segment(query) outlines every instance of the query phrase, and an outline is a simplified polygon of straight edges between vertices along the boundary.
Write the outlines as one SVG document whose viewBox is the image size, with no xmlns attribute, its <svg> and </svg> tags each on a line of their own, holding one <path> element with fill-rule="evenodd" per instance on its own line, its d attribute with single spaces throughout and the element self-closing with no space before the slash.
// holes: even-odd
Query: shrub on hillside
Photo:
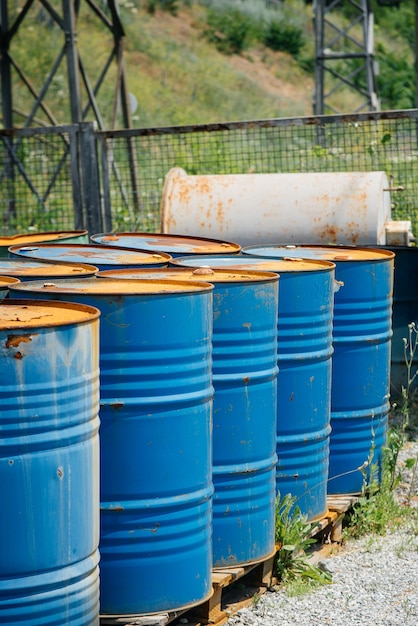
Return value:
<svg viewBox="0 0 418 626">
<path fill-rule="evenodd" d="M 227 6 L 223 8 L 209 9 L 207 15 L 207 25 L 204 33 L 207 39 L 215 45 L 219 51 L 225 54 L 238 54 L 248 47 L 250 43 L 254 38 L 256 28 L 253 19 L 248 15 L 236 8 Z"/>
<path fill-rule="evenodd" d="M 392 109 L 409 109 L 415 107 L 415 77 L 414 68 L 404 55 L 388 52 L 383 45 L 379 44 L 376 48 L 376 54 L 379 64 L 379 73 L 377 77 L 377 82 L 378 92 L 383 110 Z"/>
<path fill-rule="evenodd" d="M 273 50 L 287 52 L 296 58 L 305 43 L 303 32 L 299 27 L 281 20 L 273 20 L 265 25 L 262 35 L 262 41 L 265 46 Z"/>
</svg>

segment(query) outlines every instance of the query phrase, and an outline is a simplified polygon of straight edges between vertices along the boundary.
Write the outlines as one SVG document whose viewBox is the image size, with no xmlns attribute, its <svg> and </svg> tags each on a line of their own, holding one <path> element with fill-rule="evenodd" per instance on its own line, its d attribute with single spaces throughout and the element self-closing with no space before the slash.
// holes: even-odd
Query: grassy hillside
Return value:
<svg viewBox="0 0 418 626">
<path fill-rule="evenodd" d="M 308 115 L 313 113 L 314 79 L 314 38 L 312 5 L 303 0 L 269 1 L 275 8 L 267 8 L 265 0 L 120 0 L 121 19 L 126 32 L 125 50 L 124 54 L 128 87 L 133 105 L 133 125 L 139 127 L 190 124 Z M 382 109 L 413 107 L 415 94 L 413 63 L 414 59 L 414 0 L 404 0 L 400 8 L 388 9 L 375 5 L 375 47 L 380 69 L 379 83 L 382 90 Z M 40 91 L 62 45 L 63 35 L 46 13 L 40 2 L 35 1 L 12 43 L 11 50 L 13 56 L 29 77 L 36 90 Z M 112 35 L 85 3 L 81 2 L 77 25 L 78 47 L 91 84 L 95 84 L 102 71 L 113 45 Z M 59 123 L 68 123 L 70 119 L 67 88 L 66 64 L 62 62 L 48 89 L 45 101 Z M 114 62 L 97 95 L 104 128 L 111 127 L 115 101 L 116 70 Z M 13 89 L 14 109 L 23 115 L 31 110 L 33 101 L 22 81 L 15 77 Z M 356 110 L 356 94 L 344 89 L 340 96 L 340 111 L 347 112 Z M 288 51 L 277 50 L 277 30 L 284 24 L 295 30 L 286 34 Z M 228 19 L 236 49 L 224 49 L 228 39 L 223 27 Z M 15 3 L 9 0 L 10 22 L 19 10 Z M 270 40 L 261 31 L 264 24 L 276 25 L 276 30 L 270 28 Z M 49 123 L 44 112 L 37 110 L 37 123 Z M 60 14 L 61 0 L 54 0 L 50 2 Z M 339 18 L 343 26 L 349 17 L 342 12 Z M 83 107 L 87 102 L 86 91 L 82 89 Z M 294 32 L 301 37 L 295 48 Z M 246 28 L 245 41 L 237 40 Z M 222 13 L 229 7 L 233 12 L 229 15 Z M 94 119 L 90 111 L 86 119 Z M 121 127 L 120 115 L 116 126 Z M 17 125 L 23 121 L 16 116 Z M 104 12 L 107 3 L 102 2 Z"/>
</svg>

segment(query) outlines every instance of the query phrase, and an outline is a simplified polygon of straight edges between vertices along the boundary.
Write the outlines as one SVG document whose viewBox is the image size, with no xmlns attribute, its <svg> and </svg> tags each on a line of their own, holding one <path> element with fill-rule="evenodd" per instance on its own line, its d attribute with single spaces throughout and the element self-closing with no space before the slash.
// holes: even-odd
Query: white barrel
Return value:
<svg viewBox="0 0 418 626">
<path fill-rule="evenodd" d="M 385 172 L 331 172 L 211 175 L 188 175 L 182 168 L 173 168 L 167 174 L 163 190 L 161 208 L 161 229 L 163 233 L 190 235 L 234 240 L 243 246 L 261 243 L 304 243 L 327 244 L 331 243 L 350 244 L 386 244 L 385 224 L 391 217 L 391 205 L 388 180 Z"/>
</svg>

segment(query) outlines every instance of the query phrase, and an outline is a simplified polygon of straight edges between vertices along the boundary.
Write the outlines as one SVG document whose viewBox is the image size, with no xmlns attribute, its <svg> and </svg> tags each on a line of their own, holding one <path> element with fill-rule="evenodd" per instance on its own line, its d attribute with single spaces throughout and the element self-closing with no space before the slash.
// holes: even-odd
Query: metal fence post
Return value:
<svg viewBox="0 0 418 626">
<path fill-rule="evenodd" d="M 81 174 L 83 205 L 85 216 L 86 227 L 90 234 L 103 232 L 103 222 L 101 206 L 100 185 L 98 161 L 96 146 L 95 127 L 93 123 L 81 123 L 79 126 L 80 130 L 79 135 L 79 159 Z"/>
</svg>

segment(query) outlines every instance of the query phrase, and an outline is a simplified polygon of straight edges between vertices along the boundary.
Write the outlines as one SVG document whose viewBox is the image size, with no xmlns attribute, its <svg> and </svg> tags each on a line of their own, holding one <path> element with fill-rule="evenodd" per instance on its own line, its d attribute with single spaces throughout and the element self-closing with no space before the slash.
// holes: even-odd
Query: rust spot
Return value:
<svg viewBox="0 0 418 626">
<path fill-rule="evenodd" d="M 114 403 L 110 403 L 110 405 L 113 409 L 118 410 L 124 406 L 124 405 L 125 404 L 116 402 Z"/>
<path fill-rule="evenodd" d="M 249 376 L 245 376 L 243 379 L 244 384 L 248 384 L 250 382 L 250 378 Z"/>
<path fill-rule="evenodd" d="M 14 356 L 15 359 L 21 360 L 23 357 L 22 353 L 19 351 L 17 351 Z"/>
<path fill-rule="evenodd" d="M 294 399 L 294 392 L 292 392 L 290 396 L 290 401 L 291 403 Z"/>
<path fill-rule="evenodd" d="M 102 240 L 103 242 L 112 241 L 119 241 L 119 237 L 115 236 L 105 236 L 107 237 L 103 237 Z"/>
<path fill-rule="evenodd" d="M 160 525 L 157 521 L 155 524 L 155 528 L 153 528 L 147 529 L 152 533 L 156 533 L 158 530 Z"/>
<path fill-rule="evenodd" d="M 23 335 L 8 335 L 7 337 L 6 344 L 6 348 L 17 347 L 22 343 L 28 343 L 32 341 L 32 335 L 30 334 L 25 334 Z"/>
</svg>

